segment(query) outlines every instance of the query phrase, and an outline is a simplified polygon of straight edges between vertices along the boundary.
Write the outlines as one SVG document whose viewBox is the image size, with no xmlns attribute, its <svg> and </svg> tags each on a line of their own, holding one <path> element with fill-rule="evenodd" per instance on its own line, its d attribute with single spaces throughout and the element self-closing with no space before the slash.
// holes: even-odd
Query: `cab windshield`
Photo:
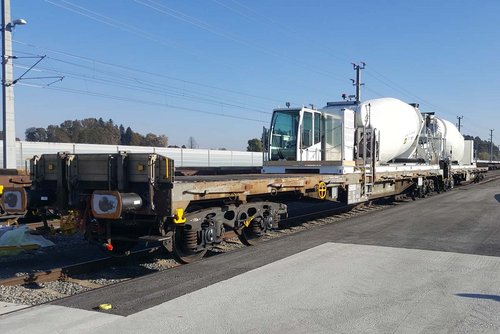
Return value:
<svg viewBox="0 0 500 334">
<path fill-rule="evenodd" d="M 299 121 L 299 114 L 300 110 L 279 110 L 274 112 L 271 128 L 270 141 L 270 161 L 285 160 L 296 160 L 297 156 L 297 137 Z"/>
</svg>

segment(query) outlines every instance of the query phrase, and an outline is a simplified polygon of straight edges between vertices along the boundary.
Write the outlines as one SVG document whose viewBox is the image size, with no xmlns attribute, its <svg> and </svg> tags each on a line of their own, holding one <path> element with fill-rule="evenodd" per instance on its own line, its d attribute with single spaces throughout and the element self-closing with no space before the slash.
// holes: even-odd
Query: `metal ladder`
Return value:
<svg viewBox="0 0 500 334">
<path fill-rule="evenodd" d="M 364 193 L 365 196 L 369 196 L 372 194 L 373 190 L 374 181 L 373 168 L 370 166 L 366 166 L 363 170 Z"/>
<path fill-rule="evenodd" d="M 358 157 L 362 159 L 362 167 L 360 168 L 362 172 L 363 192 L 363 196 L 367 197 L 372 195 L 375 178 L 375 168 L 374 164 L 377 159 L 376 158 L 377 153 L 376 150 L 376 142 L 375 129 L 370 128 L 366 127 L 359 127 L 357 133 L 357 147 Z"/>
</svg>

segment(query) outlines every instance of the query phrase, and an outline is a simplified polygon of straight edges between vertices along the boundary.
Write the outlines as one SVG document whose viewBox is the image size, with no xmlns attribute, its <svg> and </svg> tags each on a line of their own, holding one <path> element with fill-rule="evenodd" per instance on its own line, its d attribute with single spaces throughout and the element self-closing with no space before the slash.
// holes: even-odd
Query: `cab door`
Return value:
<svg viewBox="0 0 500 334">
<path fill-rule="evenodd" d="M 298 161 L 321 161 L 321 113 L 313 111 L 303 110 L 302 117 L 300 144 L 298 152 Z"/>
</svg>

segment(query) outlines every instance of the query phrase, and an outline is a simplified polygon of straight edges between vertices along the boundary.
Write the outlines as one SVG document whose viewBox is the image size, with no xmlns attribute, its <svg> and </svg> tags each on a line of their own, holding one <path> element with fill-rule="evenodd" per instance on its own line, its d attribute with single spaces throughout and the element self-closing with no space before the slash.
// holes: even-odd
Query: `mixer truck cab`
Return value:
<svg viewBox="0 0 500 334">
<path fill-rule="evenodd" d="M 347 108 L 355 105 L 349 102 L 345 104 L 345 108 L 336 112 L 325 112 L 325 110 L 319 110 L 305 107 L 299 108 L 280 108 L 274 110 L 269 134 L 268 161 L 283 161 L 296 162 L 301 161 L 305 162 L 309 161 L 342 160 L 344 155 L 342 143 L 345 140 L 343 135 L 347 130 L 353 135 L 354 110 Z M 348 130 L 344 125 L 349 125 Z"/>
<path fill-rule="evenodd" d="M 321 141 L 322 113 L 318 110 L 307 108 L 288 108 L 284 109 L 276 109 L 273 114 L 270 139 L 269 160 L 274 161 L 318 161 L 321 157 Z"/>
</svg>

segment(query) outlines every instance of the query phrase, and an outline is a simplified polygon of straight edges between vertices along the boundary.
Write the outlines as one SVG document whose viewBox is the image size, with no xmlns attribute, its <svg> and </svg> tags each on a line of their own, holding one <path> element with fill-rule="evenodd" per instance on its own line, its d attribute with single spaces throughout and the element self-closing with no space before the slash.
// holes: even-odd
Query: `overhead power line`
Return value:
<svg viewBox="0 0 500 334">
<path fill-rule="evenodd" d="M 276 20 L 236 0 L 230 0 L 231 3 L 235 4 L 237 8 L 221 1 L 217 0 L 211 0 L 216 4 L 252 21 L 266 24 L 275 30 L 277 28 L 283 32 L 289 37 L 297 41 L 302 44 L 310 45 L 312 41 L 316 46 L 315 51 L 322 51 L 330 57 L 342 62 L 344 64 L 350 63 L 349 56 L 346 54 L 339 48 L 331 49 L 324 40 L 319 40 L 315 35 L 307 36 L 307 40 L 300 38 L 299 35 L 300 30 L 294 30 L 284 24 L 285 20 Z M 339 53 L 344 53 L 344 58 L 339 57 Z M 302 27 L 301 25 L 297 25 L 298 27 Z"/>
<path fill-rule="evenodd" d="M 222 37 L 255 49 L 259 52 L 290 61 L 303 68 L 311 72 L 338 80 L 342 81 L 344 80 L 323 70 L 318 69 L 311 66 L 302 60 L 291 57 L 287 54 L 283 54 L 275 51 L 268 47 L 245 39 L 233 34 L 222 31 L 203 21 L 159 3 L 151 0 L 134 0 L 136 3 L 154 10 L 164 15 L 168 15 L 175 18 Z M 143 36 L 155 42 L 165 44 L 162 39 L 154 36 L 143 30 L 113 18 L 88 9 L 82 6 L 66 0 L 45 0 L 46 2 L 61 8 L 94 20 L 108 25 L 121 30 L 127 31 L 136 35 Z M 177 47 L 190 50 L 190 54 L 194 54 L 199 57 L 201 55 L 199 51 L 192 52 L 192 49 L 182 46 L 178 43 L 175 43 Z M 218 65 L 234 68 L 226 62 L 217 61 Z M 174 44 L 170 42 L 166 45 Z"/>
<path fill-rule="evenodd" d="M 275 99 L 239 91 L 216 86 L 175 77 L 131 67 L 107 62 L 93 58 L 78 55 L 71 53 L 65 51 L 42 47 L 30 43 L 14 40 L 14 42 L 29 47 L 38 49 L 81 60 L 93 64 L 99 64 L 110 67 L 136 73 L 179 82 L 184 84 L 188 84 L 220 91 L 258 99 L 281 103 L 282 100 Z M 137 77 L 128 76 L 122 73 L 115 72 L 111 72 L 115 75 L 124 76 L 136 80 L 148 81 L 146 79 L 141 79 Z M 71 62 L 52 57 L 48 57 L 51 59 L 55 59 L 61 62 L 71 63 Z M 300 105 L 300 103 L 291 101 L 296 105 Z M 82 64 L 77 66 L 83 66 Z"/>
<path fill-rule="evenodd" d="M 222 66 L 236 70 L 238 69 L 225 62 L 220 61 L 219 59 L 207 58 L 206 54 L 202 54 L 199 50 L 191 48 L 177 41 L 170 39 L 166 40 L 164 36 L 159 37 L 152 34 L 145 30 L 140 29 L 135 26 L 91 10 L 66 0 L 45 0 L 47 3 L 90 19 L 107 25 L 114 28 L 133 34 L 143 39 L 146 39 L 159 44 L 176 49 L 182 49 L 190 55 L 200 59 L 206 60 L 218 66 Z"/>
<path fill-rule="evenodd" d="M 274 28 L 278 28 L 290 37 L 303 43 L 310 44 L 312 39 L 314 41 L 315 36 L 308 36 L 307 40 L 298 38 L 299 35 L 295 32 L 281 20 L 276 20 L 254 9 L 247 5 L 235 0 L 228 0 L 226 3 L 221 0 L 211 0 L 216 4 L 254 22 L 270 25 Z M 371 64 L 366 74 L 386 86 L 400 93 L 405 96 L 415 100 L 420 103 L 438 110 L 438 112 L 454 116 L 456 113 L 443 108 L 413 92 L 384 75 L 379 71 L 375 70 L 373 64 Z M 321 41 L 315 44 L 320 46 L 315 49 L 319 52 L 323 52 L 329 56 L 341 61 L 348 63 L 349 56 L 345 56 L 343 60 L 338 54 L 343 51 L 337 47 L 334 51 L 325 43 Z M 389 95 L 378 92 L 369 87 L 365 87 L 365 90 L 370 91 L 381 97 Z"/>
<path fill-rule="evenodd" d="M 223 107 L 228 107 L 241 109 L 264 114 L 269 114 L 272 112 L 269 112 L 247 106 L 221 100 L 216 98 L 204 97 L 202 93 L 189 93 L 181 88 L 177 88 L 176 90 L 168 90 L 160 85 L 143 85 L 137 82 L 125 82 L 116 80 L 108 79 L 71 72 L 58 70 L 57 73 L 62 73 L 65 77 L 88 82 L 93 82 L 109 86 L 128 89 L 136 91 L 140 91 L 154 95 L 163 96 L 168 96 L 196 102 L 201 102 Z M 50 68 L 39 67 L 49 73 L 54 72 Z"/>
<path fill-rule="evenodd" d="M 160 39 L 144 30 L 140 29 L 135 26 L 102 14 L 96 12 L 88 9 L 84 7 L 65 0 L 46 0 L 44 1 L 58 7 L 80 15 L 101 23 L 105 24 L 110 26 L 136 35 L 142 38 L 148 39 L 154 42 L 162 44 L 174 45 L 178 46 L 176 42 L 172 41 L 166 42 L 164 38 Z"/>
<path fill-rule="evenodd" d="M 222 31 L 203 21 L 174 9 L 158 2 L 151 0 L 133 0 L 137 3 L 150 8 L 158 12 L 175 18 L 182 21 L 193 25 L 199 28 L 238 43 L 255 49 L 260 52 L 290 61 L 307 70 L 337 80 L 343 81 L 344 80 L 335 75 L 333 75 L 324 70 L 320 70 L 312 67 L 307 63 L 303 61 L 275 51 L 267 46 L 245 39 L 237 35 Z"/>
<path fill-rule="evenodd" d="M 58 87 L 50 86 L 49 87 L 37 85 L 21 83 L 20 85 L 32 87 L 59 91 L 83 95 L 93 96 L 98 97 L 110 99 L 118 101 L 130 102 L 135 103 L 153 106 L 168 108 L 175 110 L 181 110 L 200 113 L 204 114 L 224 117 L 243 120 L 250 121 L 267 124 L 268 120 L 264 121 L 257 119 L 233 115 L 214 112 L 203 110 L 164 103 L 154 102 L 136 99 L 97 92 L 80 90 L 76 89 Z"/>
</svg>

